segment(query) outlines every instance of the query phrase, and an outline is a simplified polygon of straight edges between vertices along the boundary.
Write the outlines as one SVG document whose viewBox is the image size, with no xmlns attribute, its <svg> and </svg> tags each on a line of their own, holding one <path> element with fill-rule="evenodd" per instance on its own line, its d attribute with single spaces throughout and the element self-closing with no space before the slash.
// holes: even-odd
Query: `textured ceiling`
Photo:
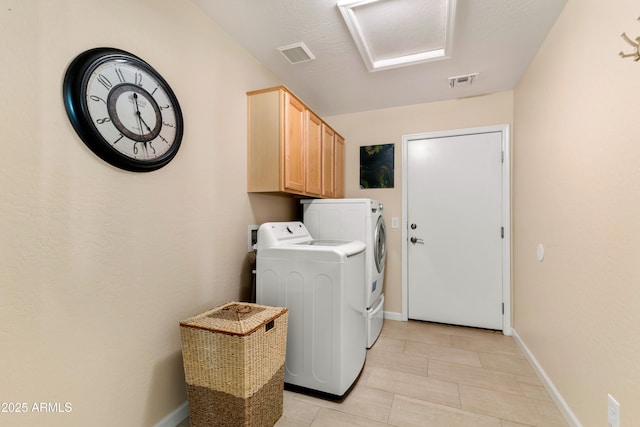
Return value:
<svg viewBox="0 0 640 427">
<path fill-rule="evenodd" d="M 473 96 L 513 89 L 537 51 L 567 0 L 457 0 L 452 47 L 449 58 L 405 67 L 369 72 L 337 6 L 337 0 L 192 0 L 214 21 L 249 51 L 268 69 L 319 115 L 324 116 Z M 292 65 L 276 48 L 303 41 L 317 59 Z M 409 38 L 415 29 L 396 22 L 393 15 L 379 25 L 385 32 L 406 31 L 405 37 Z M 479 73 L 471 86 L 449 88 L 448 77 Z M 397 1 L 399 6 L 410 1 L 421 3 L 429 0 L 383 0 L 391 4 Z"/>
</svg>

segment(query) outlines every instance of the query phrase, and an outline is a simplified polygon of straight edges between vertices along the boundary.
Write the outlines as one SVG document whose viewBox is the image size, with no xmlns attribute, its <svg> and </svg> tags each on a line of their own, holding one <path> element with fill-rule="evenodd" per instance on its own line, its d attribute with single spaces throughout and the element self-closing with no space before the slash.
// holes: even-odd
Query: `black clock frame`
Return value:
<svg viewBox="0 0 640 427">
<path fill-rule="evenodd" d="M 107 47 L 101 47 L 88 50 L 78 55 L 71 63 L 67 69 L 63 83 L 63 100 L 68 117 L 77 133 L 88 148 L 103 160 L 112 165 L 122 169 L 134 172 L 147 172 L 156 170 L 168 164 L 176 155 L 181 143 L 183 132 L 183 116 L 177 98 L 169 85 L 157 71 L 142 59 L 128 52 L 118 49 Z M 148 161 L 131 158 L 119 152 L 107 141 L 100 134 L 94 124 L 89 113 L 86 95 L 88 79 L 94 69 L 103 63 L 112 60 L 119 60 L 131 63 L 152 75 L 161 85 L 169 98 L 176 117 L 176 133 L 174 142 L 168 151 L 160 157 Z"/>
</svg>

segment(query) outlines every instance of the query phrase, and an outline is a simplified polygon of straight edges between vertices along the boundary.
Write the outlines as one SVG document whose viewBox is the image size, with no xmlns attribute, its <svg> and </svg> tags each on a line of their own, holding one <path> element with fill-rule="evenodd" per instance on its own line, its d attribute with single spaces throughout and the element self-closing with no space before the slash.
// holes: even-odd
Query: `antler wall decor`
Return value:
<svg viewBox="0 0 640 427">
<path fill-rule="evenodd" d="M 630 39 L 624 32 L 620 35 L 626 42 L 634 48 L 634 51 L 630 53 L 619 52 L 620 57 L 624 58 L 633 57 L 636 62 L 640 61 L 640 36 L 635 38 L 635 40 Z M 640 21 L 640 16 L 637 20 Z"/>
</svg>

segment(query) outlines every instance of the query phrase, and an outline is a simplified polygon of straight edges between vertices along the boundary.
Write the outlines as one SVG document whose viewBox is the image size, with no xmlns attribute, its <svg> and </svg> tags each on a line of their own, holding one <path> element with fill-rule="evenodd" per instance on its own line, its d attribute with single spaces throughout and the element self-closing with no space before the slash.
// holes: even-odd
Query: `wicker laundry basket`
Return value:
<svg viewBox="0 0 640 427">
<path fill-rule="evenodd" d="M 180 322 L 183 358 L 189 406 L 191 426 L 273 426 L 282 415 L 283 405 L 284 370 L 288 309 L 247 303 L 232 302 Z"/>
</svg>

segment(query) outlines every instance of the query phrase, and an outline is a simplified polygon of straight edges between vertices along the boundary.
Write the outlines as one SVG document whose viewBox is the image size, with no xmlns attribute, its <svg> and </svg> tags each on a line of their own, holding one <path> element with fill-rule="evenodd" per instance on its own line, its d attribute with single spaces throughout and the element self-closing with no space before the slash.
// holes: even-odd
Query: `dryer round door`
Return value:
<svg viewBox="0 0 640 427">
<path fill-rule="evenodd" d="M 380 216 L 377 221 L 374 232 L 374 255 L 374 259 L 376 267 L 378 273 L 382 273 L 384 267 L 386 255 L 386 229 L 384 220 L 384 216 Z"/>
</svg>

